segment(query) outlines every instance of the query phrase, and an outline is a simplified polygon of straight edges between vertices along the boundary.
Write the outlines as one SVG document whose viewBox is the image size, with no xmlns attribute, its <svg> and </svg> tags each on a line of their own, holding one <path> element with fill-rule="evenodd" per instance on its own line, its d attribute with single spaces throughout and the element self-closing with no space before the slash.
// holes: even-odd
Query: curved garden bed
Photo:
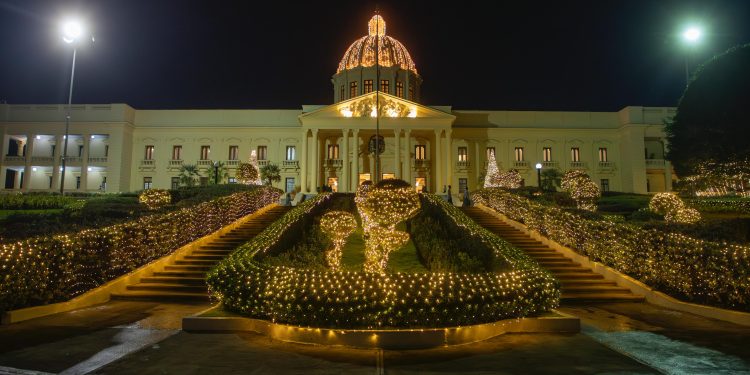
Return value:
<svg viewBox="0 0 750 375">
<path fill-rule="evenodd" d="M 422 208 L 442 213 L 442 220 L 450 224 L 454 231 L 483 244 L 503 266 L 501 271 L 461 272 L 422 272 L 418 273 L 392 272 L 337 271 L 299 266 L 271 265 L 263 261 L 263 257 L 284 252 L 298 240 L 303 228 L 324 213 L 333 200 L 332 194 L 322 194 L 297 206 L 255 238 L 241 247 L 209 273 L 208 282 L 212 295 L 222 301 L 225 309 L 251 317 L 295 325 L 332 328 L 448 327 L 483 323 L 538 314 L 554 308 L 559 300 L 559 285 L 550 275 L 519 250 L 479 226 L 458 210 L 433 195 L 421 195 Z"/>
</svg>

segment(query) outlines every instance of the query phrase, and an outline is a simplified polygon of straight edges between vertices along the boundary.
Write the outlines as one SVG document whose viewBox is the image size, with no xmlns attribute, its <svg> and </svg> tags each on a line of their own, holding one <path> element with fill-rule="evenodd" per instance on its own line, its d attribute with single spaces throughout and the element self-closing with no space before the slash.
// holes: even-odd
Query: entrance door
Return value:
<svg viewBox="0 0 750 375">
<path fill-rule="evenodd" d="M 295 179 L 292 177 L 287 177 L 285 180 L 285 192 L 290 193 L 294 191 L 295 187 Z"/>
</svg>

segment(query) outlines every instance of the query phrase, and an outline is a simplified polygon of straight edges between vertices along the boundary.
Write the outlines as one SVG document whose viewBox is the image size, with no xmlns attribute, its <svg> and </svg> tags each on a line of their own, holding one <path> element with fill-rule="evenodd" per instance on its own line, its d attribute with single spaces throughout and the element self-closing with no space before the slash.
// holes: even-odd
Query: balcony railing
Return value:
<svg viewBox="0 0 750 375">
<path fill-rule="evenodd" d="M 559 166 L 559 162 L 557 161 L 543 161 L 542 164 L 543 168 L 558 168 Z"/>
<path fill-rule="evenodd" d="M 76 156 L 68 156 L 64 159 L 66 159 L 66 163 L 79 163 L 82 161 L 82 157 Z"/>
<path fill-rule="evenodd" d="M 226 160 L 224 164 L 225 164 L 226 167 L 231 168 L 236 168 L 239 166 L 240 162 L 239 160 Z"/>
<path fill-rule="evenodd" d="M 458 160 L 457 162 L 456 160 L 456 167 L 459 168 L 464 169 L 470 167 L 470 161 L 466 160 L 460 161 L 462 160 Z"/>
<path fill-rule="evenodd" d="M 151 169 L 155 168 L 155 160 L 153 159 L 142 159 L 140 163 L 140 168 L 143 169 Z"/>
<path fill-rule="evenodd" d="M 32 162 L 37 163 L 52 163 L 54 159 L 54 157 L 50 156 L 32 156 Z"/>
<path fill-rule="evenodd" d="M 344 162 L 340 159 L 325 159 L 326 165 L 330 167 L 334 167 L 338 168 L 342 167 L 343 163 Z"/>
<path fill-rule="evenodd" d="M 184 160 L 174 159 L 173 160 L 169 160 L 169 168 L 174 169 L 178 169 L 182 167 Z"/>
<path fill-rule="evenodd" d="M 571 161 L 569 165 L 571 169 L 583 169 L 587 168 L 586 162 L 576 161 Z"/>
<path fill-rule="evenodd" d="M 529 166 L 529 165 L 528 161 L 513 161 L 513 168 L 528 168 Z"/>
<path fill-rule="evenodd" d="M 646 167 L 649 168 L 664 168 L 666 164 L 664 159 L 646 159 Z"/>
<path fill-rule="evenodd" d="M 108 157 L 89 157 L 88 159 L 88 163 L 100 164 L 104 164 L 107 163 L 108 159 Z"/>
<path fill-rule="evenodd" d="M 258 166 L 261 167 L 271 164 L 271 161 L 269 160 L 258 160 Z"/>
<path fill-rule="evenodd" d="M 598 167 L 601 169 L 614 169 L 615 167 L 615 163 L 613 162 L 605 161 L 601 161 L 599 162 L 598 163 Z"/>
<path fill-rule="evenodd" d="M 429 168 L 430 166 L 430 160 L 426 159 L 414 159 L 414 167 L 417 168 Z"/>
<path fill-rule="evenodd" d="M 9 162 L 20 162 L 25 163 L 26 158 L 23 156 L 5 156 L 4 160 L 6 163 Z"/>
<path fill-rule="evenodd" d="M 211 160 L 198 160 L 197 162 L 197 166 L 200 167 L 212 167 L 213 165 L 213 161 Z"/>
<path fill-rule="evenodd" d="M 289 169 L 295 169 L 299 168 L 299 162 L 296 160 L 286 160 L 282 161 L 282 168 Z"/>
</svg>

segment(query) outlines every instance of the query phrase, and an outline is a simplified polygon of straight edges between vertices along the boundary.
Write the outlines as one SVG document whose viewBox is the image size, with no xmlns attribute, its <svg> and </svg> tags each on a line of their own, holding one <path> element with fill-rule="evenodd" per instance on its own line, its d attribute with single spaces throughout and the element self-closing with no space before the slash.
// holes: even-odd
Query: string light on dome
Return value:
<svg viewBox="0 0 750 375">
<path fill-rule="evenodd" d="M 410 55 L 406 49 L 398 40 L 386 35 L 386 23 L 380 15 L 375 15 L 368 22 L 368 35 L 362 37 L 351 44 L 345 53 L 337 69 L 337 73 L 342 71 L 359 67 L 368 67 L 375 66 L 375 50 L 376 40 L 380 47 L 379 60 L 379 65 L 385 67 L 398 66 L 402 69 L 411 71 L 417 74 L 417 70 L 413 61 Z"/>
</svg>

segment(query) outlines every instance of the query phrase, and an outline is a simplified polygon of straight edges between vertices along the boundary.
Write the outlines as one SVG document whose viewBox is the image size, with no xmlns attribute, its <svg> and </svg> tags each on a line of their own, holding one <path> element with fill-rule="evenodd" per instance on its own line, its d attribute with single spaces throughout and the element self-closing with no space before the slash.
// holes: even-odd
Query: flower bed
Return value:
<svg viewBox="0 0 750 375">
<path fill-rule="evenodd" d="M 125 223 L 97 229 L 84 230 L 75 234 L 40 236 L 12 243 L 0 245 L 0 311 L 67 300 L 167 254 L 184 245 L 214 231 L 279 199 L 280 189 L 260 187 L 254 190 L 238 193 L 168 213 L 147 216 Z"/>
<path fill-rule="evenodd" d="M 544 206 L 500 189 L 483 189 L 472 194 L 473 200 L 496 210 L 555 241 L 633 277 L 653 287 L 673 295 L 697 302 L 745 310 L 750 310 L 750 247 L 698 240 L 681 234 L 644 229 L 631 225 L 603 220 L 594 220 L 550 206 Z"/>
<path fill-rule="evenodd" d="M 306 326 L 339 328 L 418 327 L 442 327 L 474 324 L 532 315 L 554 308 L 559 300 L 559 288 L 555 280 L 524 254 L 476 224 L 457 210 L 449 210 L 447 205 L 435 197 L 427 195 L 425 200 L 444 209 L 454 223 L 483 241 L 512 266 L 510 271 L 498 273 L 485 272 L 476 274 L 439 272 L 427 273 L 367 273 L 363 271 L 335 271 L 283 266 L 273 266 L 257 261 L 256 256 L 280 252 L 300 233 L 302 223 L 321 211 L 330 199 L 331 194 L 323 194 L 299 205 L 239 249 L 209 273 L 208 282 L 211 294 L 221 300 L 226 309 L 248 316 L 283 323 Z"/>
</svg>

